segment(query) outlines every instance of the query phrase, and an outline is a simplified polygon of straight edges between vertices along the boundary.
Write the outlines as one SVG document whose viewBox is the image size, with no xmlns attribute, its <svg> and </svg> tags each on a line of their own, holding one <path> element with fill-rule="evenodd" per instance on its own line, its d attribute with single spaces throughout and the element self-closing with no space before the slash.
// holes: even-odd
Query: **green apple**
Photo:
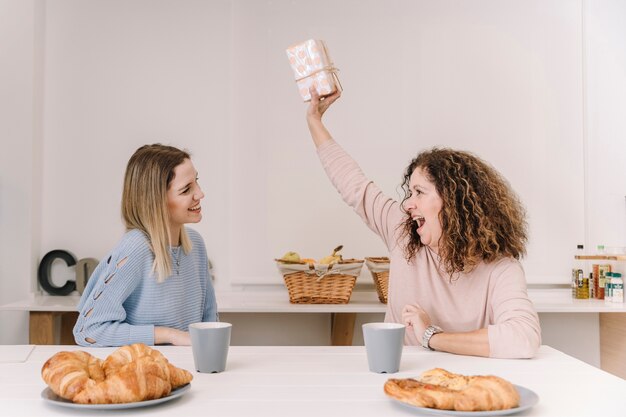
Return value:
<svg viewBox="0 0 626 417">
<path fill-rule="evenodd" d="M 282 260 L 286 261 L 295 262 L 300 262 L 301 259 L 299 254 L 295 252 L 291 251 L 289 251 L 283 255 Z"/>
</svg>

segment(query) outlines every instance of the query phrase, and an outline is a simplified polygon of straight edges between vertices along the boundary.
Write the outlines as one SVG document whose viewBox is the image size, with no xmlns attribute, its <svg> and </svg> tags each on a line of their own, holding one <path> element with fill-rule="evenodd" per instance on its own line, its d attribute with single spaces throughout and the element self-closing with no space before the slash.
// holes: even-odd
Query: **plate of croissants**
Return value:
<svg viewBox="0 0 626 417">
<path fill-rule="evenodd" d="M 44 363 L 41 371 L 42 377 L 48 386 L 41 394 L 42 398 L 51 404 L 73 408 L 110 409 L 145 407 L 172 400 L 181 396 L 189 390 L 193 376 L 190 372 L 172 365 L 162 353 L 143 344 L 134 344 L 120 347 L 103 360 L 83 351 L 65 351 L 56 353 Z"/>
<path fill-rule="evenodd" d="M 417 411 L 421 414 L 427 414 L 457 416 L 494 416 L 514 414 L 532 408 L 539 400 L 538 395 L 529 389 L 513 384 L 502 378 L 493 375 L 483 376 L 467 376 L 450 372 L 440 368 L 435 368 L 430 370 L 423 372 L 419 378 L 389 379 L 384 386 L 384 390 L 387 395 L 401 404 Z"/>
</svg>

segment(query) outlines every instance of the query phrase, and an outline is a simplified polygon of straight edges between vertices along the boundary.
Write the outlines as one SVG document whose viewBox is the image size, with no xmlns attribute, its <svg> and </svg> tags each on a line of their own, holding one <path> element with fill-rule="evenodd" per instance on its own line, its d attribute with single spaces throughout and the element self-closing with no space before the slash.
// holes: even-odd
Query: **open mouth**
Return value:
<svg viewBox="0 0 626 417">
<path fill-rule="evenodd" d="M 416 222 L 417 226 L 418 229 L 422 227 L 425 223 L 425 219 L 423 216 L 415 215 L 417 216 L 413 216 L 413 220 Z"/>
<path fill-rule="evenodd" d="M 199 204 L 195 206 L 188 209 L 189 211 L 193 212 L 197 212 L 201 210 L 201 205 Z"/>
</svg>

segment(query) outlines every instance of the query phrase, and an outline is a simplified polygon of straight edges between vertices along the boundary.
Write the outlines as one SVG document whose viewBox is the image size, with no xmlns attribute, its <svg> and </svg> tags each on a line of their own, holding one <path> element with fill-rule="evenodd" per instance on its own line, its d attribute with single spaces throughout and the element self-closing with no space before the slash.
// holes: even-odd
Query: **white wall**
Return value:
<svg viewBox="0 0 626 417">
<path fill-rule="evenodd" d="M 218 287 L 226 288 L 233 284 L 281 284 L 281 279 L 272 260 L 290 249 L 309 257 L 319 258 L 341 243 L 347 257 L 386 255 L 385 247 L 342 202 L 327 182 L 312 147 L 303 118 L 305 106 L 299 100 L 284 52 L 287 45 L 311 37 L 325 38 L 340 68 L 346 91 L 327 119 L 333 132 L 388 194 L 395 196 L 403 168 L 418 150 L 435 145 L 463 148 L 479 153 L 504 173 L 529 209 L 530 249 L 524 264 L 530 283 L 568 283 L 572 248 L 584 239 L 584 205 L 578 204 L 583 172 L 581 4 L 565 0 L 506 3 L 494 0 L 481 0 L 460 6 L 455 2 L 321 1 L 312 13 L 308 1 L 136 1 L 62 0 L 47 3 L 45 18 L 45 46 L 41 255 L 53 249 L 68 249 L 80 257 L 102 258 L 120 237 L 119 200 L 124 166 L 131 152 L 143 143 L 160 141 L 191 149 L 206 193 L 204 222 L 196 226 L 205 238 L 216 271 Z"/>
<path fill-rule="evenodd" d="M 419 150 L 434 146 L 449 146 L 474 151 L 503 171 L 528 208 L 530 227 L 529 255 L 523 263 L 530 283 L 568 283 L 573 247 L 584 240 L 584 211 L 578 200 L 583 177 L 581 3 L 566 1 L 505 2 L 486 0 L 468 2 L 434 1 L 319 1 L 312 11 L 308 2 L 282 0 L 270 2 L 234 2 L 233 17 L 233 120 L 230 174 L 232 191 L 245 184 L 245 190 L 231 193 L 230 207 L 235 220 L 228 234 L 231 254 L 246 253 L 246 263 L 230 256 L 230 282 L 245 283 L 277 283 L 280 279 L 271 260 L 290 249 L 309 257 L 321 257 L 341 242 L 348 257 L 386 255 L 386 249 L 339 198 L 321 171 L 303 120 L 305 106 L 300 103 L 284 53 L 285 47 L 297 41 L 313 37 L 325 39 L 346 87 L 341 100 L 327 114 L 328 125 L 332 133 L 388 195 L 396 197 L 403 169 Z M 249 76 L 251 62 L 255 76 Z"/>
<path fill-rule="evenodd" d="M 215 260 L 226 259 L 229 213 L 223 202 L 228 200 L 228 179 L 224 174 L 228 169 L 230 78 L 230 1 L 103 1 L 61 0 L 47 3 L 45 26 L 44 152 L 43 177 L 41 256 L 52 249 L 67 249 L 79 258 L 90 257 L 101 259 L 123 234 L 120 212 L 120 200 L 124 170 L 130 156 L 141 144 L 160 142 L 188 149 L 192 152 L 201 183 L 207 193 L 203 206 L 204 220 L 197 227 L 205 238 L 210 256 Z M 217 273 L 226 276 L 222 269 Z M 223 262 L 214 262 L 221 267 Z"/>
<path fill-rule="evenodd" d="M 36 268 L 39 258 L 41 224 L 40 220 L 42 145 L 41 116 L 41 83 L 43 67 L 41 60 L 43 3 L 39 1 L 20 1 L 0 0 L 0 138 L 1 142 L 0 161 L 0 305 L 25 298 L 36 288 Z M 28 325 L 27 314 L 23 312 L 0 312 L 0 343 L 28 343 Z"/>
<path fill-rule="evenodd" d="M 305 107 L 299 100 L 283 50 L 289 44 L 312 37 L 326 38 L 346 92 L 327 119 L 335 134 L 388 193 L 394 196 L 403 165 L 417 150 L 436 143 L 477 150 L 507 176 L 529 207 L 533 243 L 526 266 L 534 282 L 566 282 L 573 244 L 626 246 L 624 144 L 625 5 L 621 1 L 444 2 L 410 1 L 322 2 L 311 12 L 307 1 L 196 1 L 0 0 L 0 92 L 0 159 L 0 303 L 23 298 L 36 288 L 36 267 L 40 258 L 51 249 L 68 249 L 80 257 L 102 257 L 123 233 L 118 209 L 123 171 L 129 155 L 143 143 L 159 141 L 191 149 L 206 194 L 204 221 L 195 227 L 203 234 L 216 269 L 218 290 L 245 282 L 281 282 L 270 259 L 291 248 L 317 258 L 338 243 L 345 244 L 347 256 L 376 255 L 385 248 L 337 198 L 316 161 L 303 118 Z M 17 343 L 27 340 L 25 314 L 0 313 L 0 342 Z M 296 317 L 279 318 L 282 329 L 290 322 L 294 339 L 307 340 Z M 327 318 L 313 317 L 308 325 L 320 339 L 326 337 Z M 525 163 L 526 154 L 533 155 L 532 164 Z M 566 334 L 555 325 L 553 335 Z"/>
<path fill-rule="evenodd" d="M 584 46 L 586 50 L 584 63 L 585 71 L 585 123 L 587 166 L 586 200 L 587 204 L 587 241 L 590 249 L 595 249 L 598 244 L 614 247 L 626 247 L 626 87 L 626 2 L 620 0 L 584 1 L 585 19 L 585 29 Z"/>
</svg>

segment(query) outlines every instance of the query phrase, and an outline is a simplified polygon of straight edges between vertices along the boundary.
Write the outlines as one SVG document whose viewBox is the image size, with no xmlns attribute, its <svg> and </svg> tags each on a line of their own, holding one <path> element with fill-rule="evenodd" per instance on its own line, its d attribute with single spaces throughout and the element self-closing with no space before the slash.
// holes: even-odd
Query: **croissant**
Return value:
<svg viewBox="0 0 626 417">
<path fill-rule="evenodd" d="M 105 359 L 102 365 L 105 375 L 115 374 L 125 365 L 144 357 L 148 357 L 162 365 L 167 375 L 167 378 L 174 389 L 190 382 L 193 378 L 192 374 L 185 370 L 172 366 L 159 350 L 152 349 L 144 344 L 139 343 L 121 347 L 115 351 Z"/>
<path fill-rule="evenodd" d="M 509 409 L 519 405 L 519 394 L 511 383 L 501 378 L 494 376 L 466 376 L 452 373 L 440 368 L 436 368 L 423 373 L 418 380 L 412 379 L 389 379 L 384 386 L 385 392 L 390 396 L 399 400 L 416 406 L 449 410 L 464 411 L 489 411 Z"/>
<path fill-rule="evenodd" d="M 193 377 L 189 372 L 171 365 L 161 353 L 143 344 L 135 344 L 119 348 L 103 361 L 85 352 L 59 352 L 45 362 L 42 368 L 42 377 L 53 392 L 63 398 L 82 404 L 103 404 L 135 402 L 159 398 L 169 394 L 171 390 L 190 382 Z"/>
<path fill-rule="evenodd" d="M 104 380 L 105 376 L 102 367 L 102 361 L 86 352 L 80 351 L 70 352 L 64 351 L 56 354 L 46 361 L 42 368 L 42 376 L 44 380 L 50 387 L 54 393 L 63 398 L 71 400 L 80 392 L 93 387 L 98 383 Z"/>
</svg>

